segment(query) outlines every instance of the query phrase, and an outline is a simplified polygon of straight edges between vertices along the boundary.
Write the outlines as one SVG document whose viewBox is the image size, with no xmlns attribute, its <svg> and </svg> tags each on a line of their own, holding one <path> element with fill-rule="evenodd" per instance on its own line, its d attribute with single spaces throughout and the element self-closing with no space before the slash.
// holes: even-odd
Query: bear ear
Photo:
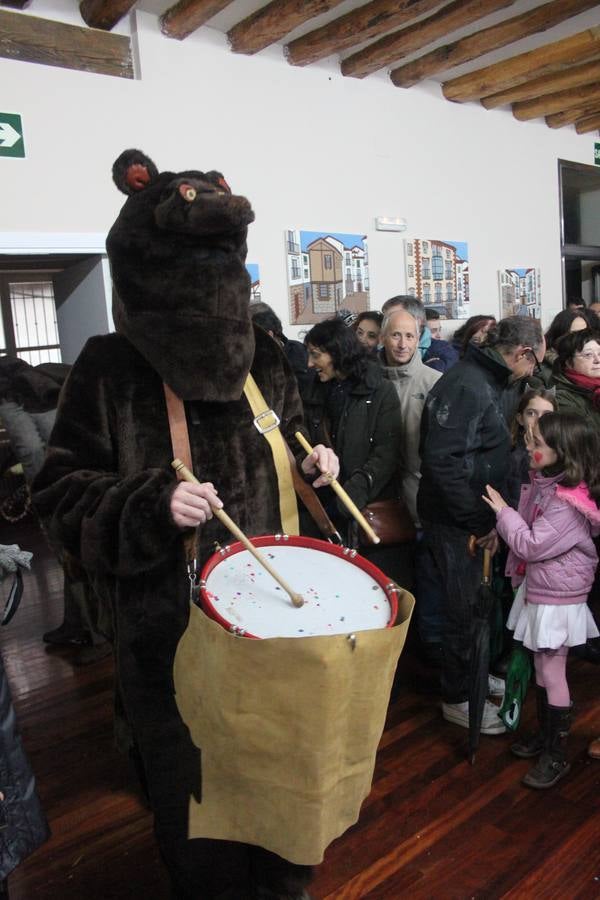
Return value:
<svg viewBox="0 0 600 900">
<path fill-rule="evenodd" d="M 128 195 L 140 192 L 155 180 L 158 176 L 158 171 L 153 161 L 142 152 L 135 149 L 127 149 L 119 156 L 113 165 L 112 171 L 113 179 L 119 190 Z"/>
<path fill-rule="evenodd" d="M 205 177 L 212 183 L 216 185 L 230 194 L 232 193 L 231 189 L 222 173 L 214 170 L 207 173 Z"/>
</svg>

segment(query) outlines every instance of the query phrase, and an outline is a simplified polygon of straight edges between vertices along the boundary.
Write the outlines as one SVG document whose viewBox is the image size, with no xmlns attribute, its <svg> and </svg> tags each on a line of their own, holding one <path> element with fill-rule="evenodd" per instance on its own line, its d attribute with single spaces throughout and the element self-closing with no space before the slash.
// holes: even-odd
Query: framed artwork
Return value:
<svg viewBox="0 0 600 900">
<path fill-rule="evenodd" d="M 468 246 L 466 242 L 435 239 L 410 238 L 404 241 L 405 261 L 406 293 L 420 299 L 426 307 L 434 309 L 439 312 L 441 317 L 451 319 L 460 319 L 469 317 L 469 265 Z"/>
<path fill-rule="evenodd" d="M 540 320 L 541 316 L 541 285 L 540 272 L 538 268 L 531 267 L 529 268 L 521 268 L 503 269 L 498 272 L 498 278 L 500 301 L 500 312 L 502 318 L 515 315 L 534 317 Z"/>
<path fill-rule="evenodd" d="M 291 325 L 312 324 L 334 315 L 342 310 L 358 313 L 369 308 L 369 272 L 367 238 L 361 234 L 288 229 L 285 233 L 285 245 L 287 266 L 290 321 Z"/>
</svg>

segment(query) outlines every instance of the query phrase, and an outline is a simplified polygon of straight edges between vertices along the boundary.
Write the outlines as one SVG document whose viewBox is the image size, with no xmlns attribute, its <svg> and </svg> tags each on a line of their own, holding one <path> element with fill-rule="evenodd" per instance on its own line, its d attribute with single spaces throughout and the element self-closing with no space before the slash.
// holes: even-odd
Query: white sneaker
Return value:
<svg viewBox="0 0 600 900">
<path fill-rule="evenodd" d="M 488 674 L 488 692 L 490 696 L 503 697 L 505 692 L 505 680 L 492 674 Z"/>
<path fill-rule="evenodd" d="M 481 733 L 491 735 L 504 733 L 506 729 L 504 724 L 498 715 L 499 709 L 496 705 L 487 700 L 484 705 L 481 728 Z M 466 728 L 469 728 L 469 714 L 468 701 L 456 704 L 442 703 L 442 712 L 444 719 L 448 721 Z"/>
</svg>

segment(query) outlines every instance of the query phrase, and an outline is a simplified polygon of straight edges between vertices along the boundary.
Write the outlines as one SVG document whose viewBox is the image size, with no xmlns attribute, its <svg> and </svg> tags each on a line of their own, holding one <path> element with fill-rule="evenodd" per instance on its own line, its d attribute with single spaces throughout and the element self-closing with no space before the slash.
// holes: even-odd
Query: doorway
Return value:
<svg viewBox="0 0 600 900">
<path fill-rule="evenodd" d="M 559 176 L 561 207 L 561 243 L 563 270 L 563 306 L 573 299 L 583 299 L 586 305 L 600 301 L 600 167 L 559 160 Z"/>
<path fill-rule="evenodd" d="M 19 357 L 34 366 L 46 362 L 74 363 L 89 336 L 106 333 L 112 328 L 107 302 L 107 281 L 105 257 L 99 254 L 0 255 L 0 355 L 6 354 Z"/>
</svg>

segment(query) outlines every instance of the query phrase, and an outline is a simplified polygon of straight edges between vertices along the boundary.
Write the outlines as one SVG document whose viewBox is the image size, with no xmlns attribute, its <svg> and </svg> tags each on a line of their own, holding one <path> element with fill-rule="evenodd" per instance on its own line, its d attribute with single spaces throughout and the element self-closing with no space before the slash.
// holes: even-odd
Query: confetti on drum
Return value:
<svg viewBox="0 0 600 900">
<path fill-rule="evenodd" d="M 204 576 L 207 584 L 203 591 L 203 603 L 207 612 L 218 606 L 220 617 L 251 635 L 264 638 L 277 637 L 293 638 L 323 635 L 342 634 L 386 626 L 390 618 L 390 606 L 385 592 L 372 576 L 351 560 L 311 547 L 279 544 L 260 548 L 284 580 L 304 597 L 304 606 L 295 608 L 285 592 L 245 549 L 214 562 L 211 572 Z M 382 584 L 390 580 L 381 575 Z"/>
</svg>

